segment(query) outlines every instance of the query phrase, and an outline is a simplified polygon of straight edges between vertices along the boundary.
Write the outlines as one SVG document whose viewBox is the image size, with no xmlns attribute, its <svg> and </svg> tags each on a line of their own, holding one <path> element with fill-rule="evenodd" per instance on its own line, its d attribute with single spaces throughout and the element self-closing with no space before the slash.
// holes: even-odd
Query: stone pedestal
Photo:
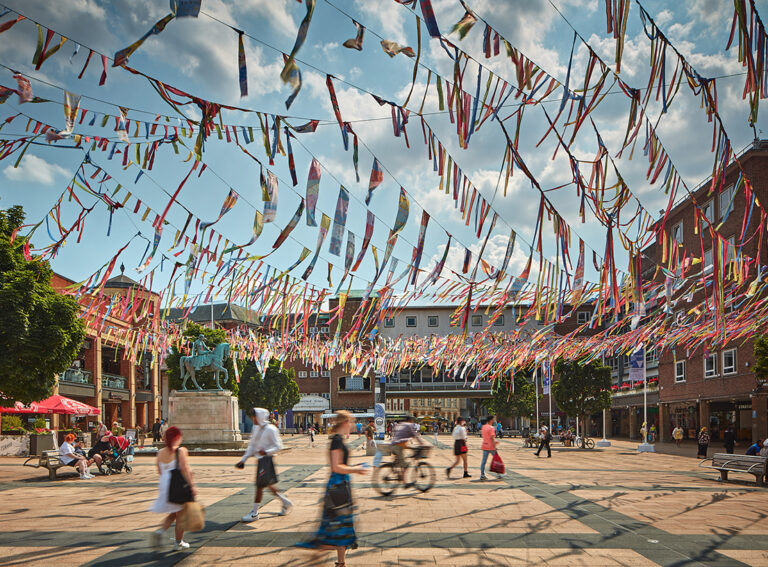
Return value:
<svg viewBox="0 0 768 567">
<path fill-rule="evenodd" d="M 245 446 L 238 425 L 238 401 L 229 390 L 207 390 L 203 391 L 172 391 L 168 398 L 168 423 L 181 429 L 183 436 L 183 444 L 190 449 L 237 449 Z"/>
</svg>

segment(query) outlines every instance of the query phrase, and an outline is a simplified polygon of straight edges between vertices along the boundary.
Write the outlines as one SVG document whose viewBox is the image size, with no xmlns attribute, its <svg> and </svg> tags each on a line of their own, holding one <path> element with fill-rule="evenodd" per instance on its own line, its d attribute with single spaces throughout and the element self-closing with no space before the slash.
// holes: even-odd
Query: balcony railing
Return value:
<svg viewBox="0 0 768 567">
<path fill-rule="evenodd" d="M 59 380 L 65 382 L 83 384 L 92 384 L 92 372 L 78 368 L 69 368 L 60 375 Z"/>
<path fill-rule="evenodd" d="M 466 384 L 462 381 L 432 382 L 392 382 L 388 381 L 386 385 L 387 391 L 394 392 L 406 391 L 421 392 L 444 392 L 467 391 L 476 391 L 491 392 L 491 381 L 486 381 L 478 382 L 475 387 L 471 387 L 472 382 L 467 380 Z"/>
<path fill-rule="evenodd" d="M 115 389 L 119 389 L 123 390 L 127 389 L 126 386 L 126 378 L 121 376 L 104 373 L 102 373 L 102 387 L 106 388 Z"/>
</svg>

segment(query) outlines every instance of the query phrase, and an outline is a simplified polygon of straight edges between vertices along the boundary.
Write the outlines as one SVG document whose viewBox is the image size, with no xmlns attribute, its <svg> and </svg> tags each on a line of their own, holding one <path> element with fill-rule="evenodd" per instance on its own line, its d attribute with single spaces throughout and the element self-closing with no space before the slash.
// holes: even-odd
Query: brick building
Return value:
<svg viewBox="0 0 768 567">
<path fill-rule="evenodd" d="M 108 337 L 106 330 L 101 334 L 89 328 L 79 354 L 71 366 L 58 377 L 53 394 L 59 394 L 89 404 L 102 410 L 101 419 L 108 426 L 117 421 L 124 429 L 150 425 L 161 416 L 160 405 L 160 373 L 158 364 L 153 364 L 151 354 L 134 363 L 124 358 L 124 345 Z M 105 296 L 128 295 L 138 302 L 138 312 L 143 311 L 144 302 L 148 302 L 150 314 L 159 298 L 155 293 L 140 287 L 138 283 L 121 274 L 107 281 L 102 291 Z M 105 319 L 105 329 L 112 327 L 120 329 L 141 328 L 146 322 L 146 318 L 133 321 L 120 319 L 111 314 Z M 76 426 L 85 429 L 96 423 L 96 419 L 75 418 L 71 416 L 54 416 L 54 426 Z M 51 284 L 56 290 L 63 290 L 76 282 L 54 273 Z M 78 299 L 82 310 L 86 309 L 93 298 L 87 294 Z"/>
<path fill-rule="evenodd" d="M 702 426 L 708 427 L 715 446 L 722 438 L 722 433 L 728 425 L 733 427 L 740 441 L 765 439 L 768 434 L 768 391 L 758 385 L 752 372 L 754 361 L 752 339 L 741 343 L 734 342 L 713 350 L 704 347 L 693 350 L 675 349 L 662 352 L 658 364 L 660 416 L 659 434 L 662 440 L 669 440 L 673 426 L 681 425 L 687 437 L 693 437 Z M 708 181 L 694 191 L 694 197 L 703 213 L 729 243 L 727 254 L 729 260 L 735 257 L 734 245 L 740 238 L 745 214 L 749 206 L 744 189 L 735 192 L 734 186 L 740 175 L 738 167 L 732 162 L 727 170 L 723 192 L 710 194 Z M 702 269 L 705 275 L 714 271 L 712 238 L 706 229 L 697 234 L 694 205 L 689 197 L 670 210 L 664 230 L 676 243 L 697 256 L 703 256 L 702 264 L 690 271 L 696 273 Z M 757 140 L 738 158 L 760 204 L 768 207 L 768 142 Z M 673 316 L 677 324 L 684 325 L 690 309 L 704 302 L 704 292 L 698 291 L 688 300 L 688 284 L 701 275 L 691 277 L 673 297 Z M 655 243 L 643 251 L 649 260 L 643 266 L 643 279 L 657 278 L 660 282 L 662 276 L 656 273 L 655 264 L 662 264 L 661 247 Z M 759 241 L 755 236 L 744 244 L 741 253 L 757 260 L 762 267 L 768 263 L 768 246 L 763 241 L 758 259 Z M 756 206 L 745 232 L 748 236 L 754 234 L 761 220 Z M 725 289 L 726 313 L 734 308 L 733 297 Z M 747 281 L 752 282 L 756 276 L 756 268 L 752 264 Z M 708 309 L 713 310 L 710 296 Z"/>
</svg>

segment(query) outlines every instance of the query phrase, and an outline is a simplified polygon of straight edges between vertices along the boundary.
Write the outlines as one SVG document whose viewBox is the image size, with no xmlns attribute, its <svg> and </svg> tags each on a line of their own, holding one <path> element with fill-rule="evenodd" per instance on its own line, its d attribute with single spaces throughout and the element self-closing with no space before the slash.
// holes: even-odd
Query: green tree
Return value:
<svg viewBox="0 0 768 567">
<path fill-rule="evenodd" d="M 609 367 L 603 365 L 598 361 L 593 361 L 588 364 L 584 365 L 574 361 L 559 361 L 555 368 L 558 378 L 551 386 L 554 398 L 559 408 L 569 415 L 574 416 L 583 423 L 584 417 L 610 407 L 611 401 L 610 389 L 611 383 L 611 371 Z"/>
<path fill-rule="evenodd" d="M 485 399 L 480 403 L 490 413 L 497 416 L 516 416 L 520 417 L 529 415 L 533 411 L 535 400 L 534 386 L 529 373 L 518 373 L 514 378 L 514 383 L 510 380 L 498 382 L 492 393 L 494 397 Z"/>
<path fill-rule="evenodd" d="M 277 410 L 279 414 L 283 414 L 299 402 L 300 398 L 298 385 L 295 381 L 295 373 L 293 369 L 285 369 L 277 359 L 272 359 L 263 375 L 258 370 L 254 362 L 249 362 L 244 369 L 240 387 L 239 400 L 240 407 L 245 409 L 260 407 L 270 410 Z"/>
<path fill-rule="evenodd" d="M 180 389 L 182 384 L 180 373 L 180 356 L 188 354 L 181 348 L 184 346 L 188 347 L 202 334 L 207 347 L 212 350 L 218 343 L 227 342 L 226 332 L 220 328 L 212 329 L 188 321 L 182 335 L 183 344 L 176 344 L 172 346 L 171 352 L 166 361 L 170 389 Z M 222 387 L 231 390 L 234 395 L 238 395 L 239 386 L 235 378 L 234 367 L 234 359 L 231 352 L 224 365 L 228 372 L 229 380 L 226 385 L 222 383 Z M 215 387 L 214 371 L 200 369 L 196 374 L 197 383 L 204 389 Z M 190 380 L 186 383 L 188 389 L 195 387 Z M 221 373 L 219 381 L 223 382 L 224 377 Z M 242 369 L 242 363 L 239 363 L 238 369 Z"/>
<path fill-rule="evenodd" d="M 754 340 L 754 349 L 755 363 L 753 370 L 756 380 L 761 381 L 768 381 L 768 336 L 764 335 Z"/>
<path fill-rule="evenodd" d="M 22 207 L 15 206 L 5 210 L 0 210 L 0 394 L 0 406 L 10 406 L 16 401 L 27 403 L 44 399 L 51 395 L 56 375 L 65 371 L 78 354 L 85 335 L 84 322 L 78 318 L 79 306 L 74 298 L 57 293 L 51 285 L 53 272 L 48 262 L 37 259 L 26 260 L 22 251 L 27 239 L 19 235 L 11 244 L 11 235 L 23 224 L 25 216 Z"/>
</svg>

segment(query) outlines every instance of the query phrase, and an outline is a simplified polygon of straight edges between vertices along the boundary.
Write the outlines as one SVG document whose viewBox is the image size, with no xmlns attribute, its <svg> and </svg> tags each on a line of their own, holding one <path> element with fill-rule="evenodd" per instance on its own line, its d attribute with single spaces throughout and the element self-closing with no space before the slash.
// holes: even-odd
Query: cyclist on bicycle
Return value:
<svg viewBox="0 0 768 567">
<path fill-rule="evenodd" d="M 394 430 L 392 442 L 392 451 L 395 457 L 395 463 L 400 469 L 404 469 L 406 466 L 404 455 L 404 450 L 411 445 L 411 440 L 415 441 L 418 446 L 423 446 L 427 444 L 422 440 L 420 433 L 419 426 L 415 424 L 413 416 L 408 416 L 404 421 L 397 424 Z"/>
</svg>

